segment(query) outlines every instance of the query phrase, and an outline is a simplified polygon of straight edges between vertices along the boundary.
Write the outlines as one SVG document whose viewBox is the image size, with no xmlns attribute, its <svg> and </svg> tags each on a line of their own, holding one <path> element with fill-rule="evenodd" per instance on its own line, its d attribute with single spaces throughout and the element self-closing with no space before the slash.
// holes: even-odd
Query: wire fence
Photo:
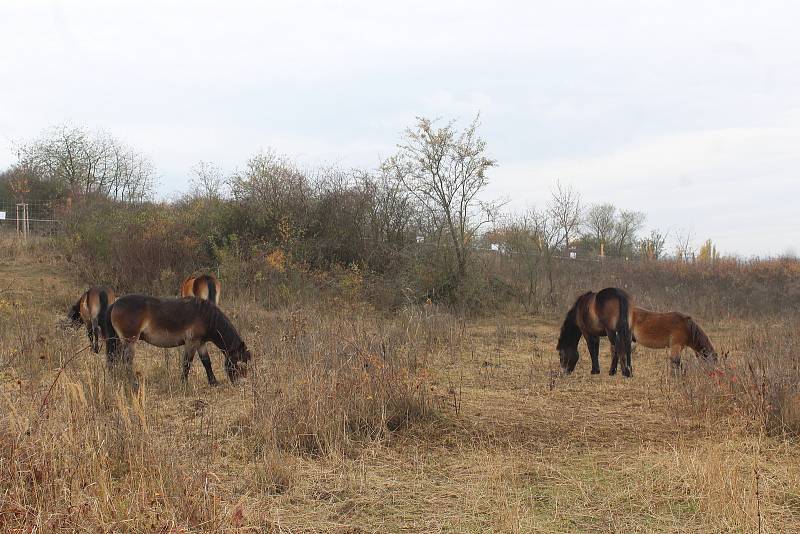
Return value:
<svg viewBox="0 0 800 534">
<path fill-rule="evenodd" d="M 603 255 L 587 250 L 572 248 L 567 250 L 559 249 L 552 250 L 549 254 L 535 250 L 518 250 L 512 249 L 504 243 L 488 243 L 484 241 L 475 241 L 469 248 L 480 257 L 487 259 L 496 258 L 510 261 L 522 258 L 530 260 L 545 262 L 546 261 L 572 263 L 618 263 L 664 261 L 670 260 L 691 263 L 697 261 L 696 254 L 692 252 L 685 258 L 680 258 L 674 255 L 663 253 L 656 257 L 639 254 L 617 255 Z M 418 237 L 416 241 L 408 245 L 409 249 L 425 249 L 446 248 L 450 245 L 445 241 L 439 242 Z"/>
<path fill-rule="evenodd" d="M 51 236 L 56 234 L 61 227 L 62 221 L 57 212 L 56 207 L 52 202 L 44 201 L 22 203 L 8 202 L 0 202 L 0 232 L 7 234 L 15 234 L 23 238 L 30 236 Z"/>
</svg>

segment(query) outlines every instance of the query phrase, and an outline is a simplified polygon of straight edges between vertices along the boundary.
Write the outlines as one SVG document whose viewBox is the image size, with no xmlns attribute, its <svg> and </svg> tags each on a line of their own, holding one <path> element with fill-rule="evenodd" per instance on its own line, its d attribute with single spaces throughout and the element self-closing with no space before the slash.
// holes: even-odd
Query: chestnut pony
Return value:
<svg viewBox="0 0 800 534">
<path fill-rule="evenodd" d="M 635 307 L 633 311 L 633 331 L 634 341 L 645 347 L 652 348 L 669 348 L 671 362 L 674 367 L 680 367 L 681 353 L 685 347 L 690 347 L 697 356 L 708 362 L 712 363 L 717 361 L 717 353 L 709 338 L 696 322 L 690 316 L 676 312 L 669 312 L 661 313 Z"/>
<path fill-rule="evenodd" d="M 103 327 L 107 340 L 107 354 L 109 367 L 113 366 L 121 355 L 129 377 L 134 385 L 132 366 L 135 342 L 141 340 L 158 347 L 167 348 L 184 346 L 182 378 L 186 382 L 195 351 L 199 353 L 210 385 L 217 384 L 205 344 L 210 341 L 221 350 L 224 356 L 224 368 L 232 384 L 247 372 L 246 365 L 251 355 L 244 342 L 225 314 L 215 305 L 209 301 L 196 298 L 162 298 L 139 295 L 128 295 L 118 299 L 109 309 Z"/>
<path fill-rule="evenodd" d="M 180 297 L 189 297 L 194 296 L 204 300 L 208 300 L 219 306 L 220 286 L 220 281 L 212 274 L 203 274 L 196 276 L 191 276 L 185 279 L 181 285 Z"/>
<path fill-rule="evenodd" d="M 103 316 L 107 311 L 110 304 L 113 304 L 116 298 L 114 291 L 107 287 L 94 286 L 88 289 L 70 309 L 68 320 L 77 326 L 84 324 L 87 330 L 87 334 L 93 351 L 99 354 L 99 341 L 102 336 L 100 324 Z"/>
<path fill-rule="evenodd" d="M 632 375 L 631 349 L 632 339 L 633 302 L 628 293 L 619 288 L 610 287 L 597 292 L 587 292 L 578 298 L 568 312 L 562 325 L 557 346 L 562 370 L 568 374 L 573 371 L 579 358 L 578 343 L 581 337 L 585 337 L 592 361 L 592 374 L 600 373 L 599 360 L 599 337 L 608 336 L 612 349 L 612 360 L 610 375 L 616 374 L 618 360 L 621 360 L 622 373 L 626 378 Z"/>
</svg>

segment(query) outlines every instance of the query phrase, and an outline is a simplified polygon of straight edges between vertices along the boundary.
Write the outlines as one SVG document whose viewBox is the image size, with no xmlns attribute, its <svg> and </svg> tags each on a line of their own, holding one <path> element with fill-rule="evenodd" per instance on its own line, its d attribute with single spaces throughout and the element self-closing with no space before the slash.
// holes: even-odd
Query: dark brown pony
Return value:
<svg viewBox="0 0 800 534">
<path fill-rule="evenodd" d="M 634 341 L 645 347 L 652 348 L 670 348 L 670 360 L 675 367 L 680 367 L 681 353 L 685 347 L 690 347 L 697 356 L 710 363 L 717 362 L 717 353 L 709 338 L 696 322 L 690 316 L 676 312 L 661 313 L 635 307 L 633 311 L 633 329 Z"/>
<path fill-rule="evenodd" d="M 114 291 L 107 287 L 103 287 L 96 286 L 88 289 L 70 309 L 68 320 L 77 326 L 82 324 L 86 326 L 88 336 L 92 349 L 95 353 L 99 353 L 99 342 L 102 335 L 100 324 L 101 324 L 101 319 L 107 312 L 109 305 L 113 304 L 116 298 Z"/>
<path fill-rule="evenodd" d="M 631 353 L 632 334 L 631 330 L 633 305 L 631 297 L 624 290 L 612 287 L 604 289 L 597 293 L 588 292 L 580 296 L 569 310 L 562 325 L 557 346 L 560 357 L 560 364 L 563 371 L 568 374 L 573 371 L 579 358 L 578 345 L 581 336 L 585 337 L 592 361 L 592 374 L 600 373 L 599 360 L 599 337 L 608 336 L 612 349 L 612 360 L 610 375 L 616 374 L 618 359 L 622 361 L 622 374 L 627 377 L 632 376 Z"/>
<path fill-rule="evenodd" d="M 246 365 L 251 355 L 244 342 L 225 314 L 215 305 L 208 301 L 195 298 L 161 298 L 139 295 L 128 295 L 120 298 L 110 307 L 104 327 L 107 334 L 107 352 L 109 366 L 113 366 L 121 355 L 129 376 L 133 379 L 132 364 L 135 342 L 141 340 L 155 346 L 166 348 L 184 346 L 182 378 L 186 382 L 195 351 L 199 353 L 210 385 L 217 384 L 205 344 L 209 341 L 219 347 L 224 356 L 224 368 L 232 383 L 246 374 Z"/>
<path fill-rule="evenodd" d="M 184 280 L 181 286 L 180 297 L 197 297 L 204 300 L 208 300 L 219 306 L 219 299 L 221 286 L 219 280 L 212 274 L 203 274 L 196 276 L 191 276 Z"/>
</svg>

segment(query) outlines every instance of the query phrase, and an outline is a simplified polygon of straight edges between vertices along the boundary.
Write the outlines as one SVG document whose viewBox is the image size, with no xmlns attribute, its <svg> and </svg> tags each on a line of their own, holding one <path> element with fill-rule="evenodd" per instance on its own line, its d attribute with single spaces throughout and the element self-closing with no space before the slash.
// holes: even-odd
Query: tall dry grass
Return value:
<svg viewBox="0 0 800 534">
<path fill-rule="evenodd" d="M 781 317 L 787 314 L 800 314 L 800 261 L 793 259 L 742 260 L 724 258 L 713 261 L 682 262 L 673 260 L 625 260 L 609 258 L 602 262 L 555 257 L 552 261 L 552 272 L 548 273 L 547 263 L 542 259 L 532 264 L 519 257 L 486 253 L 482 257 L 487 274 L 498 277 L 507 284 L 513 298 L 509 298 L 509 304 L 530 301 L 527 308 L 539 313 L 560 315 L 571 305 L 576 297 L 586 291 L 611 286 L 621 287 L 629 291 L 640 306 L 663 310 L 678 310 L 710 320 L 746 318 Z M 528 269 L 534 269 L 532 286 Z"/>
<path fill-rule="evenodd" d="M 43 245 L 21 245 L 15 258 L 0 266 L 15 281 L 13 291 L 0 296 L 0 531 L 205 532 L 396 532 L 400 531 L 607 532 L 755 532 L 761 518 L 765 532 L 789 532 L 800 523 L 800 482 L 796 439 L 798 317 L 718 321 L 708 331 L 720 349 L 731 353 L 718 370 L 700 368 L 687 353 L 687 373 L 674 377 L 667 372 L 666 354 L 637 350 L 633 380 L 588 375 L 585 349 L 578 374 L 557 377 L 556 322 L 523 315 L 466 322 L 431 304 L 384 313 L 363 300 L 364 274 L 351 270 L 316 281 L 329 290 L 317 298 L 267 300 L 267 291 L 286 282 L 272 257 L 272 281 L 256 287 L 245 278 L 224 282 L 222 306 L 256 355 L 249 378 L 240 386 L 208 387 L 198 361 L 187 388 L 179 380 L 180 352 L 140 347 L 134 363 L 141 387 L 137 395 L 106 373 L 104 358 L 87 352 L 85 332 L 61 329 L 58 323 L 83 287 L 70 279 L 72 266 L 47 260 L 52 251 Z M 252 259 L 242 270 L 255 276 L 262 268 Z M 217 368 L 221 360 L 212 348 L 212 360 Z"/>
<path fill-rule="evenodd" d="M 299 478 L 295 466 L 305 458 L 357 457 L 365 449 L 391 440 L 394 432 L 421 424 L 434 424 L 441 417 L 436 400 L 430 394 L 426 366 L 431 355 L 453 341 L 460 331 L 451 316 L 414 309 L 390 318 L 351 309 L 294 308 L 271 312 L 253 302 L 230 303 L 226 310 L 257 357 L 246 381 L 239 387 L 207 388 L 198 369 L 188 389 L 179 382 L 178 354 L 140 346 L 134 364 L 142 386 L 135 394 L 106 371 L 103 357 L 87 352 L 84 331 L 60 330 L 58 310 L 66 298 L 55 295 L 46 307 L 0 308 L 0 376 L 0 485 L 3 489 L 0 531 L 100 530 L 119 532 L 168 531 L 216 532 L 245 525 L 235 487 L 249 494 L 278 495 L 290 490 Z"/>
<path fill-rule="evenodd" d="M 726 352 L 716 367 L 710 368 L 693 358 L 687 360 L 685 374 L 672 383 L 696 414 L 704 417 L 729 418 L 747 424 L 752 431 L 784 435 L 800 436 L 800 322 L 797 317 L 788 317 L 782 320 L 772 321 L 764 320 L 757 323 L 738 323 L 738 333 L 726 347 Z"/>
<path fill-rule="evenodd" d="M 247 391 L 252 397 L 251 407 L 242 419 L 242 430 L 252 436 L 256 446 L 306 455 L 346 453 L 363 441 L 388 439 L 392 432 L 413 423 L 437 417 L 436 406 L 429 393 L 427 368 L 431 354 L 451 343 L 458 334 L 454 319 L 448 315 L 431 315 L 415 310 L 390 318 L 346 308 L 326 310 L 303 308 L 288 310 L 276 316 L 261 315 L 250 307 L 235 314 L 245 329 L 253 328 L 257 333 L 253 349 L 263 357 L 255 367 Z"/>
</svg>

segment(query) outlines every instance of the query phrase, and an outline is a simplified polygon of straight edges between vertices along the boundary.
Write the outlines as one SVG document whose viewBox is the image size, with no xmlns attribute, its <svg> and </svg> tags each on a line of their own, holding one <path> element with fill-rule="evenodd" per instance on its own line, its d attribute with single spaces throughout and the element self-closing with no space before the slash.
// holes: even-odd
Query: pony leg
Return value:
<svg viewBox="0 0 800 534">
<path fill-rule="evenodd" d="M 680 369 L 681 365 L 681 356 L 682 346 L 679 344 L 675 344 L 670 347 L 670 358 L 671 364 L 674 369 Z"/>
<path fill-rule="evenodd" d="M 112 337 L 106 340 L 107 366 L 110 372 L 117 376 L 121 371 L 117 364 L 122 363 L 125 372 L 131 386 L 134 390 L 138 390 L 138 382 L 133 371 L 132 364 L 134 353 L 133 341 L 122 340 Z"/>
<path fill-rule="evenodd" d="M 89 321 L 86 325 L 88 340 L 89 338 L 91 349 L 92 347 L 93 352 L 97 353 L 99 349 L 96 348 L 95 333 L 93 326 L 93 321 Z"/>
<path fill-rule="evenodd" d="M 213 372 L 211 361 L 206 347 L 203 345 L 197 351 L 200 359 L 204 367 L 206 372 L 209 385 L 214 386 L 218 385 L 218 383 Z"/>
<path fill-rule="evenodd" d="M 609 375 L 614 376 L 617 372 L 618 360 L 619 360 L 615 342 L 616 338 L 615 333 L 611 331 L 607 331 L 607 335 L 609 339 L 612 356 L 611 364 L 609 372 Z"/>
<path fill-rule="evenodd" d="M 98 323 L 98 319 L 96 317 L 91 319 L 91 323 L 86 327 L 89 328 L 89 335 L 90 341 L 92 345 L 92 349 L 95 354 L 99 353 L 99 348 L 100 328 Z"/>
<path fill-rule="evenodd" d="M 133 370 L 133 364 L 132 364 L 135 353 L 134 343 L 130 343 L 125 346 L 122 357 L 126 375 L 133 390 L 138 390 L 138 381 Z"/>
<path fill-rule="evenodd" d="M 184 383 L 188 382 L 188 377 L 192 362 L 193 361 L 195 352 L 197 349 L 196 345 L 192 344 L 187 344 L 184 350 L 182 365 L 182 374 L 181 378 Z"/>
<path fill-rule="evenodd" d="M 592 365 L 591 374 L 600 374 L 599 357 L 599 336 L 587 336 L 585 339 L 591 357 Z"/>
<path fill-rule="evenodd" d="M 623 375 L 627 377 L 632 377 L 632 352 L 627 344 L 625 350 L 626 365 L 623 369 Z M 625 373 L 627 368 L 627 374 Z"/>
<path fill-rule="evenodd" d="M 115 365 L 119 356 L 120 352 L 124 350 L 125 343 L 121 340 L 115 337 L 111 337 L 106 340 L 106 345 L 107 367 L 111 370 Z"/>
<path fill-rule="evenodd" d="M 631 364 L 631 358 L 630 351 L 627 351 L 622 336 L 618 335 L 618 332 L 609 330 L 607 334 L 612 346 L 613 355 L 612 362 L 613 375 L 616 371 L 616 366 L 618 361 L 620 364 L 622 373 L 624 377 L 629 377 L 632 375 Z"/>
</svg>

